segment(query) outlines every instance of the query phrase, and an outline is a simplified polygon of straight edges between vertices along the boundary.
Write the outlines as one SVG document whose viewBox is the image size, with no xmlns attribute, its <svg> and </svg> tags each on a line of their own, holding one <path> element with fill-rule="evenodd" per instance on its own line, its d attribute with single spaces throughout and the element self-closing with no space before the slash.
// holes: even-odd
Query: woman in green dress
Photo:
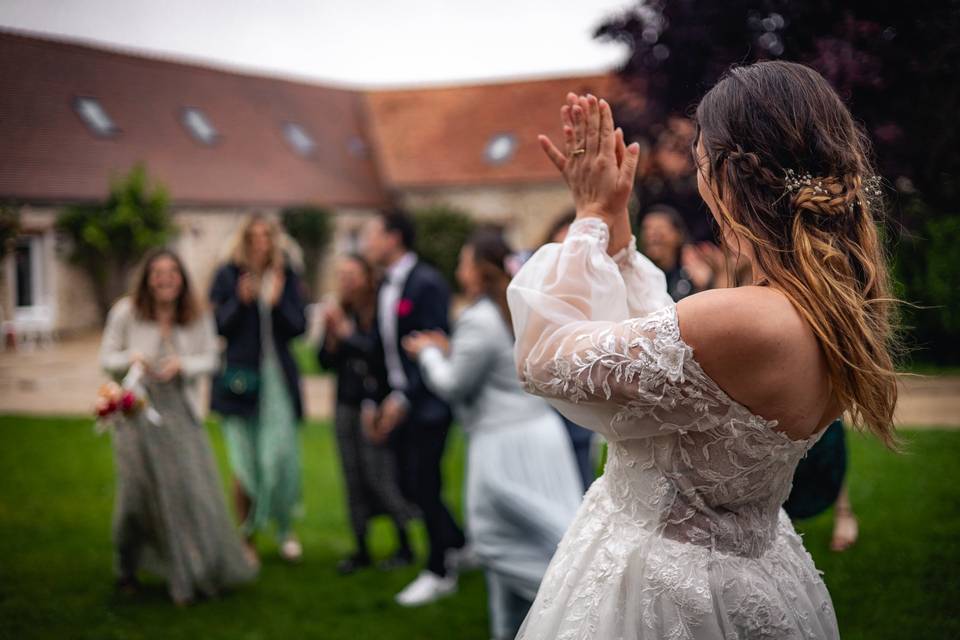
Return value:
<svg viewBox="0 0 960 640">
<path fill-rule="evenodd" d="M 166 577 L 171 598 L 180 605 L 218 594 L 222 589 L 254 579 L 257 567 L 246 556 L 229 514 L 207 434 L 202 424 L 198 385 L 202 378 L 213 373 L 218 364 L 218 351 L 212 318 L 200 312 L 193 298 L 183 265 L 174 253 L 162 249 L 147 257 L 132 294 L 119 300 L 111 310 L 103 335 L 100 357 L 103 369 L 119 380 L 136 364 L 145 372 L 142 385 L 151 409 L 117 420 L 113 433 L 117 486 L 113 526 L 118 587 L 127 593 L 138 589 L 137 574 L 142 568 Z"/>
<path fill-rule="evenodd" d="M 226 339 L 225 366 L 213 383 L 211 407 L 221 415 L 233 474 L 236 507 L 246 538 L 248 553 L 255 554 L 254 535 L 273 522 L 280 545 L 281 556 L 289 562 L 302 558 L 302 547 L 292 528 L 293 520 L 301 499 L 301 474 L 298 424 L 303 416 L 299 374 L 288 346 L 289 341 L 304 332 L 306 325 L 301 282 L 282 249 L 282 232 L 273 220 L 259 214 L 247 219 L 238 232 L 229 261 L 218 270 L 210 294 L 219 334 Z"/>
</svg>

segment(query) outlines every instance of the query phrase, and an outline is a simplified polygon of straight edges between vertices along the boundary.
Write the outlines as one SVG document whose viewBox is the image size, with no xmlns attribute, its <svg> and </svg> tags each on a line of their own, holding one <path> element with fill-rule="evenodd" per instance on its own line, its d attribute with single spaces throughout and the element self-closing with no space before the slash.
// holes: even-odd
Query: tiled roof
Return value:
<svg viewBox="0 0 960 640">
<path fill-rule="evenodd" d="M 227 72 L 88 47 L 0 32 L 0 197 L 25 200 L 66 201 L 102 198 L 111 178 L 144 161 L 150 176 L 168 187 L 174 202 L 223 206 L 309 203 L 365 206 L 381 204 L 384 197 L 364 132 L 362 94 L 356 91 Z M 95 97 L 121 132 L 110 138 L 97 137 L 82 121 L 72 105 L 77 96 Z M 180 120 L 185 106 L 201 109 L 220 136 L 213 145 L 206 146 L 189 135 Z M 283 122 L 297 122 L 316 144 L 311 158 L 297 155 L 283 135 Z"/>
<path fill-rule="evenodd" d="M 174 204 L 216 206 L 315 204 L 351 206 L 383 205 L 390 190 L 419 187 L 558 181 L 556 171 L 539 150 L 536 134 L 559 132 L 558 109 L 568 91 L 611 96 L 617 81 L 607 75 L 425 89 L 362 91 L 243 74 L 0 31 L 0 199 L 52 202 L 102 199 L 110 180 L 142 161 L 151 178 L 167 186 Z M 81 120 L 74 105 L 78 97 L 94 97 L 120 131 L 111 137 L 99 137 Z M 182 121 L 185 108 L 199 109 L 218 134 L 213 144 L 206 145 L 187 132 Z M 299 141 L 312 151 L 309 157 L 298 155 L 284 135 L 285 123 L 295 123 L 310 137 Z"/>
<path fill-rule="evenodd" d="M 558 180 L 557 171 L 542 153 L 536 138 L 537 134 L 546 133 L 557 139 L 559 131 L 559 109 L 569 91 L 607 96 L 615 89 L 615 82 L 611 76 L 587 76 L 533 81 L 409 90 L 374 91 L 366 93 L 371 134 L 383 180 L 393 188 L 425 187 L 447 185 L 473 185 Z M 501 145 L 505 149 L 514 144 L 513 154 L 500 163 L 490 161 L 485 151 L 497 136 L 502 136 Z"/>
</svg>

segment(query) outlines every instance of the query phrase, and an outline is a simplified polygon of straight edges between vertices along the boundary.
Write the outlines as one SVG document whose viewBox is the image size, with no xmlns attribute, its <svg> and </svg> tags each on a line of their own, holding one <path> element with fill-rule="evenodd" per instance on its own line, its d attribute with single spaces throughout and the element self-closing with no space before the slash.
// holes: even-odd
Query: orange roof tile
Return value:
<svg viewBox="0 0 960 640">
<path fill-rule="evenodd" d="M 559 133 L 559 109 L 569 91 L 607 96 L 616 88 L 613 76 L 586 76 L 533 81 L 409 90 L 370 91 L 366 93 L 371 133 L 382 177 L 386 183 L 395 188 L 559 180 L 557 171 L 544 155 L 536 139 L 537 134 L 546 133 L 556 140 Z M 512 157 L 501 163 L 492 163 L 484 156 L 487 145 L 499 134 L 513 135 L 516 147 Z"/>
</svg>

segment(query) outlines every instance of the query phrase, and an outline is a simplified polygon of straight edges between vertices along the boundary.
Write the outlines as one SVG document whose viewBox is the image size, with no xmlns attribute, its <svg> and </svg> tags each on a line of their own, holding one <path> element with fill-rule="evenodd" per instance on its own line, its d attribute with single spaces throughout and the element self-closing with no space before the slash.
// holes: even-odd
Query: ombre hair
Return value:
<svg viewBox="0 0 960 640">
<path fill-rule="evenodd" d="M 697 134 L 693 144 L 701 143 L 705 156 L 694 151 L 697 168 L 716 199 L 720 226 L 753 248 L 755 266 L 773 287 L 784 293 L 812 328 L 827 360 L 832 391 L 856 427 L 869 429 L 890 448 L 898 447 L 893 421 L 898 392 L 892 352 L 894 346 L 893 297 L 879 227 L 883 209 L 878 190 L 874 185 L 869 142 L 831 86 L 813 69 L 794 63 L 773 61 L 732 68 L 703 98 L 696 109 Z"/>
</svg>

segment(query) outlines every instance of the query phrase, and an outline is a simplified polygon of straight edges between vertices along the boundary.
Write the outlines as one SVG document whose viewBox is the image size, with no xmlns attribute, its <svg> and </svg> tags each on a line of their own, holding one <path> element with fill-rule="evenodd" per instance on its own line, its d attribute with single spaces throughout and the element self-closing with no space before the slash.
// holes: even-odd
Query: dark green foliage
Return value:
<svg viewBox="0 0 960 640">
<path fill-rule="evenodd" d="M 130 271 L 149 249 L 165 245 L 171 238 L 175 231 L 168 205 L 168 194 L 162 186 L 149 184 L 145 168 L 138 164 L 128 174 L 113 182 L 107 200 L 101 203 L 73 205 L 64 209 L 58 216 L 57 229 L 69 240 L 68 259 L 87 272 L 92 279 L 101 313 L 105 316 L 111 305 L 125 291 Z"/>
<path fill-rule="evenodd" d="M 910 360 L 943 365 L 960 363 L 960 214 L 927 219 L 917 231 L 901 238 L 894 257 L 894 271 L 899 284 L 898 297 L 917 306 L 903 306 L 901 311 L 906 329 L 906 339 Z"/>
<path fill-rule="evenodd" d="M 476 224 L 468 214 L 453 208 L 442 206 L 434 206 L 413 212 L 417 230 L 416 250 L 423 259 L 439 269 L 450 285 L 456 289 L 455 273 L 460 250 L 476 228 Z"/>
<path fill-rule="evenodd" d="M 326 248 L 334 232 L 333 213 L 325 209 L 309 206 L 303 206 L 284 209 L 281 213 L 282 223 L 288 233 L 300 246 L 303 252 L 305 275 L 305 279 L 311 293 L 315 298 L 320 294 L 317 289 L 318 279 L 318 268 Z"/>
<path fill-rule="evenodd" d="M 13 243 L 19 233 L 20 225 L 20 219 L 19 210 L 15 205 L 4 204 L 0 206 L 0 259 L 4 258 L 12 249 Z"/>
</svg>

